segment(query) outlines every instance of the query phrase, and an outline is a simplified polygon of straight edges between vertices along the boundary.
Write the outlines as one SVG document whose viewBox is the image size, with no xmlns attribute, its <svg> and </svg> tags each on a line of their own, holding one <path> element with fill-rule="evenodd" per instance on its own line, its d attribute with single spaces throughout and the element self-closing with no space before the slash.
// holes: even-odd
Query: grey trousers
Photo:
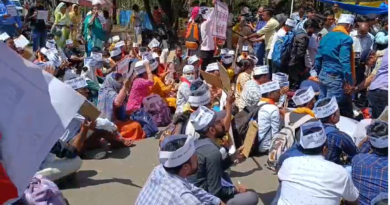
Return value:
<svg viewBox="0 0 390 205">
<path fill-rule="evenodd" d="M 248 191 L 248 192 L 237 194 L 232 199 L 228 200 L 226 204 L 229 205 L 257 205 L 259 199 L 258 195 L 254 192 L 252 191 Z"/>
</svg>

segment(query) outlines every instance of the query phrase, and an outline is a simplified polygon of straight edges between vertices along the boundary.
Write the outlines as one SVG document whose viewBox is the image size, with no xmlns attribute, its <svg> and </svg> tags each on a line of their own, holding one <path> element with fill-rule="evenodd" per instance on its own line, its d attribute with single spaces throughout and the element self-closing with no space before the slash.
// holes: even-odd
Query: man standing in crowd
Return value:
<svg viewBox="0 0 390 205">
<path fill-rule="evenodd" d="M 257 42 L 261 40 L 263 35 L 266 48 L 266 57 L 270 51 L 271 47 L 271 40 L 272 40 L 277 28 L 279 27 L 279 22 L 275 19 L 273 17 L 275 12 L 271 9 L 264 9 L 262 16 L 263 21 L 265 21 L 266 25 L 255 33 L 249 36 L 246 36 L 243 38 L 248 39 L 254 38 L 256 37 L 258 39 L 254 40 L 253 41 Z M 266 62 L 270 67 L 271 70 L 271 67 L 270 62 Z M 258 60 L 261 61 L 261 59 Z"/>
<path fill-rule="evenodd" d="M 204 204 L 221 205 L 225 204 L 220 199 L 197 187 L 187 181 L 186 178 L 196 173 L 198 168 L 198 162 L 194 142 L 187 135 L 175 135 L 165 138 L 161 145 L 161 149 L 159 153 L 159 158 L 161 165 L 158 165 L 152 172 L 137 198 L 136 205 L 145 205 L 184 204 L 189 205 Z"/>
<path fill-rule="evenodd" d="M 367 134 L 369 141 L 364 142 L 370 144 L 372 151 L 373 152 L 364 154 L 362 153 L 355 156 L 352 160 L 352 177 L 355 185 L 359 191 L 359 204 L 364 205 L 368 205 L 373 204 L 372 201 L 373 199 L 382 193 L 388 193 L 388 127 L 388 123 L 378 120 L 373 123 L 367 127 Z"/>
<path fill-rule="evenodd" d="M 313 8 L 309 8 L 306 10 L 307 14 L 307 18 L 301 21 L 296 25 L 295 30 L 298 30 L 304 28 L 304 26 L 305 22 L 309 19 L 313 19 L 315 18 L 316 10 Z"/>
<path fill-rule="evenodd" d="M 232 31 L 234 24 L 233 26 L 234 14 L 232 12 L 232 6 L 230 5 L 228 6 L 229 12 L 227 23 L 226 36 L 226 46 L 228 49 L 232 49 L 232 43 L 233 31 Z"/>
<path fill-rule="evenodd" d="M 339 5 L 336 3 L 334 3 L 332 8 L 333 12 L 335 15 L 335 22 L 338 23 L 338 21 L 342 13 L 341 12 L 339 8 Z"/>
<path fill-rule="evenodd" d="M 201 7 L 199 11 L 204 21 L 202 22 L 200 27 L 201 37 L 202 41 L 200 49 L 199 56 L 202 60 L 201 69 L 205 70 L 208 64 L 210 64 L 214 56 L 215 47 L 215 43 L 214 38 L 212 35 L 212 26 L 214 19 L 215 13 L 217 13 L 213 10 L 215 9 L 211 10 L 207 7 Z"/>
<path fill-rule="evenodd" d="M 17 9 L 16 11 L 16 6 L 14 2 L 10 0 L 1 0 L 0 3 L 0 34 L 4 33 L 4 32 L 8 34 L 11 37 L 16 37 L 20 34 L 22 27 L 23 26 L 19 15 Z M 10 11 L 14 11 L 14 13 L 7 13 Z"/>
<path fill-rule="evenodd" d="M 298 12 L 296 13 L 291 14 L 290 18 L 294 20 L 298 23 L 303 21 L 308 17 L 305 14 L 305 8 L 304 6 L 300 6 Z"/>
<path fill-rule="evenodd" d="M 264 65 L 265 46 L 264 38 L 261 38 L 259 42 L 255 42 L 253 45 L 255 54 L 258 59 L 257 65 Z M 262 16 L 263 16 L 264 7 L 260 7 L 258 10 L 258 21 L 256 25 L 256 32 L 260 31 L 267 23 L 268 22 L 264 21 Z"/>
<path fill-rule="evenodd" d="M 319 33 L 319 37 L 321 38 L 328 34 L 329 33 L 334 29 L 335 17 L 334 13 L 330 10 L 328 10 L 324 12 L 324 17 L 326 18 L 324 23 L 323 28 Z"/>
<path fill-rule="evenodd" d="M 37 19 L 38 11 L 41 10 L 41 11 L 45 9 L 41 1 L 42 0 L 37 0 L 36 2 L 36 6 L 34 6 L 30 8 L 26 17 L 25 22 L 29 24 L 32 30 L 33 52 L 37 51 L 40 47 L 41 48 L 45 46 L 47 33 L 46 29 L 46 25 L 45 21 L 41 19 Z"/>
<path fill-rule="evenodd" d="M 328 33 L 320 42 L 315 64 L 317 73 L 319 73 L 320 87 L 320 94 L 319 98 L 322 98 L 335 96 L 340 107 L 341 115 L 353 118 L 352 101 L 350 93 L 351 92 L 351 88 L 355 83 L 355 62 L 352 49 L 353 41 L 349 34 L 352 28 L 354 21 L 354 16 L 350 14 L 343 14 L 340 18 L 336 28 L 335 26 L 334 32 Z"/>
<path fill-rule="evenodd" d="M 324 157 L 327 153 L 327 137 L 320 121 L 306 123 L 300 127 L 301 135 L 298 148 L 304 155 L 291 157 L 285 160 L 278 173 L 278 177 L 280 181 L 280 186 L 273 204 L 284 205 L 290 204 L 309 205 L 317 204 L 330 205 L 339 205 L 342 198 L 349 202 L 357 203 L 359 193 L 353 182 L 351 177 L 347 170 L 341 166 L 328 161 Z"/>
</svg>

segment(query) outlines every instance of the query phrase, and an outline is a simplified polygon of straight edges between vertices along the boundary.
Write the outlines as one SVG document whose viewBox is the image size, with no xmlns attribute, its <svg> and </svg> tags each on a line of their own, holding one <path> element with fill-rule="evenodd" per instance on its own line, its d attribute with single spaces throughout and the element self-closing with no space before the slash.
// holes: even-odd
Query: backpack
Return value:
<svg viewBox="0 0 390 205">
<path fill-rule="evenodd" d="M 285 124 L 283 128 L 277 133 L 274 135 L 271 141 L 270 148 L 268 154 L 267 167 L 270 169 L 275 171 L 276 166 L 279 159 L 282 154 L 291 147 L 293 146 L 296 140 L 296 135 L 295 137 L 296 129 L 298 128 L 303 124 L 314 118 L 312 116 L 308 115 L 303 116 L 299 120 L 294 123 L 290 122 L 290 114 L 292 113 L 286 113 L 284 117 Z"/>
<path fill-rule="evenodd" d="M 201 39 L 200 28 L 198 24 L 193 22 L 191 23 L 190 24 L 187 33 L 185 37 L 185 45 L 187 49 L 192 50 L 197 50 L 199 46 L 201 43 Z"/>
<path fill-rule="evenodd" d="M 234 122 L 233 130 L 233 134 L 235 139 L 236 146 L 242 145 L 245 139 L 249 126 L 249 122 L 253 120 L 257 121 L 258 115 L 258 113 L 262 106 L 263 106 L 270 103 L 264 103 L 264 104 L 246 107 L 235 115 L 233 120 Z M 258 139 L 256 136 L 253 148 L 257 147 L 258 143 Z"/>
<path fill-rule="evenodd" d="M 167 126 L 161 134 L 159 141 L 159 144 L 167 137 L 178 134 L 185 134 L 187 125 L 189 121 L 189 118 L 191 113 L 189 112 L 185 112 L 181 113 L 173 119 L 173 122 Z"/>
<path fill-rule="evenodd" d="M 272 55 L 272 62 L 277 66 L 279 67 L 284 66 L 288 66 L 288 64 L 291 58 L 291 53 L 294 37 L 298 34 L 302 33 L 304 31 L 300 31 L 296 32 L 290 31 L 284 37 L 280 38 L 275 42 Z"/>
</svg>

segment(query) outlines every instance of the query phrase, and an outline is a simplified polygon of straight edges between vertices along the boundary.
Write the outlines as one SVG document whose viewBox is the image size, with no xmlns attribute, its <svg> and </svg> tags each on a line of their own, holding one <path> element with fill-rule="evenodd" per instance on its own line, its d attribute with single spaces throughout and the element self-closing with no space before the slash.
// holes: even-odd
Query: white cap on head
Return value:
<svg viewBox="0 0 390 205">
<path fill-rule="evenodd" d="M 133 43 L 133 48 L 138 48 L 139 47 L 138 43 Z"/>
<path fill-rule="evenodd" d="M 56 48 L 56 42 L 53 40 L 47 40 L 45 46 L 50 49 L 52 48 Z"/>
<path fill-rule="evenodd" d="M 216 112 L 212 110 L 211 110 L 204 106 L 200 106 L 195 112 L 190 115 L 190 121 L 194 127 L 195 131 L 206 131 L 214 122 L 223 118 L 226 116 L 226 111 Z"/>
<path fill-rule="evenodd" d="M 195 67 L 192 65 L 185 65 L 183 68 L 183 72 L 184 74 L 191 73 L 195 71 Z"/>
<path fill-rule="evenodd" d="M 231 55 L 235 56 L 233 55 L 235 55 L 235 51 L 233 50 L 228 50 L 230 51 L 226 54 Z"/>
<path fill-rule="evenodd" d="M 70 45 L 73 44 L 73 40 L 69 39 L 66 40 L 66 45 Z"/>
<path fill-rule="evenodd" d="M 221 48 L 220 55 L 224 55 L 228 53 L 229 51 L 229 49 L 225 48 L 223 48 L 222 50 Z"/>
<path fill-rule="evenodd" d="M 112 39 L 112 43 L 116 43 L 121 40 L 120 39 L 120 38 L 117 34 L 116 36 L 113 36 Z"/>
<path fill-rule="evenodd" d="M 262 94 L 269 93 L 275 91 L 280 90 L 279 82 L 275 81 L 271 81 L 260 85 L 261 93 Z"/>
<path fill-rule="evenodd" d="M 45 56 L 48 58 L 49 62 L 50 61 L 57 67 L 59 67 L 61 65 L 61 61 L 58 55 L 57 55 L 52 52 L 48 52 L 48 55 Z"/>
<path fill-rule="evenodd" d="M 85 78 L 82 75 L 81 77 L 77 77 L 69 80 L 64 81 L 64 83 L 68 85 L 74 89 L 75 90 L 82 88 L 84 88 L 88 86 L 88 85 Z"/>
<path fill-rule="evenodd" d="M 289 26 L 290 27 L 295 27 L 297 23 L 295 20 L 288 18 L 285 23 L 285 25 Z"/>
<path fill-rule="evenodd" d="M 117 49 L 113 49 L 111 52 L 110 50 L 110 57 L 115 57 L 121 54 L 121 50 L 116 48 Z"/>
<path fill-rule="evenodd" d="M 326 100 L 328 100 L 331 98 L 324 98 L 316 102 L 314 107 L 313 110 L 315 112 L 315 116 L 319 119 L 325 118 L 330 116 L 332 115 L 339 109 L 337 101 L 335 97 L 332 97 L 329 103 L 326 104 L 319 107 L 319 106 L 317 105 Z"/>
<path fill-rule="evenodd" d="M 304 149 L 312 149 L 317 148 L 323 146 L 326 141 L 327 138 L 323 127 L 321 122 L 317 120 L 318 121 L 314 121 L 308 122 L 300 126 L 300 143 L 299 141 L 300 146 Z"/>
<path fill-rule="evenodd" d="M 125 46 L 125 42 L 124 41 L 120 41 L 115 44 L 115 48 L 119 48 L 123 46 Z"/>
<path fill-rule="evenodd" d="M 221 59 L 224 64 L 232 64 L 234 59 L 235 58 L 231 55 L 227 55 L 227 54 L 223 56 L 222 59 Z"/>
<path fill-rule="evenodd" d="M 212 63 L 208 65 L 207 66 L 205 72 L 211 72 L 219 70 L 219 68 L 218 63 Z"/>
<path fill-rule="evenodd" d="M 311 77 L 317 77 L 318 75 L 316 71 L 317 70 L 311 69 L 313 70 L 309 70 L 311 71 L 309 72 Z"/>
<path fill-rule="evenodd" d="M 177 167 L 185 163 L 194 155 L 196 150 L 193 138 L 189 137 L 190 136 L 179 134 L 181 135 L 174 135 L 164 138 L 164 139 L 161 144 L 161 147 L 159 153 L 159 160 L 162 165 L 167 168 L 170 168 Z M 184 145 L 175 151 L 162 151 L 161 149 L 163 149 L 168 143 L 176 140 L 180 140 L 181 139 L 186 139 L 186 141 Z"/>
<path fill-rule="evenodd" d="M 84 59 L 84 66 L 87 67 L 92 67 L 96 66 L 98 62 L 92 57 L 88 57 Z"/>
<path fill-rule="evenodd" d="M 269 67 L 268 65 L 264 65 L 262 66 L 257 66 L 254 68 L 253 75 L 261 75 L 268 74 L 269 72 Z"/>
<path fill-rule="evenodd" d="M 156 60 L 152 58 L 153 59 L 150 59 L 148 60 L 150 64 L 151 71 L 153 71 L 157 69 L 159 64 L 158 64 L 157 60 Z"/>
<path fill-rule="evenodd" d="M 341 14 L 339 18 L 337 23 L 340 24 L 350 24 L 350 25 L 354 24 L 354 15 L 350 14 Z"/>
<path fill-rule="evenodd" d="M 47 56 L 49 52 L 45 47 L 42 47 L 40 50 L 40 51 L 43 55 Z"/>
<path fill-rule="evenodd" d="M 274 81 L 278 81 L 280 83 L 288 81 L 289 76 L 287 74 L 279 72 L 275 73 L 273 73 L 272 76 L 272 80 Z"/>
<path fill-rule="evenodd" d="M 242 48 L 242 52 L 249 52 L 249 46 L 247 45 L 243 45 Z"/>
<path fill-rule="evenodd" d="M 140 60 L 142 61 L 137 61 L 135 64 L 134 69 L 137 75 L 138 75 L 142 74 L 146 72 L 146 69 L 144 65 L 145 60 Z"/>
<path fill-rule="evenodd" d="M 91 52 L 91 58 L 95 59 L 97 61 L 102 61 L 103 60 L 103 56 L 102 53 L 96 52 Z"/>
<path fill-rule="evenodd" d="M 199 61 L 199 59 L 196 55 L 192 55 L 194 56 L 189 57 L 187 61 L 187 63 L 191 65 Z"/>
<path fill-rule="evenodd" d="M 155 59 L 161 57 L 157 54 L 159 53 L 153 52 L 152 54 L 152 58 L 154 58 Z"/>
<path fill-rule="evenodd" d="M 303 105 L 309 102 L 315 97 L 315 93 L 311 85 L 308 89 L 302 89 L 296 90 L 292 99 L 297 106 L 302 105 Z M 302 91 L 305 90 L 305 92 L 298 94 L 298 93 Z"/>
</svg>

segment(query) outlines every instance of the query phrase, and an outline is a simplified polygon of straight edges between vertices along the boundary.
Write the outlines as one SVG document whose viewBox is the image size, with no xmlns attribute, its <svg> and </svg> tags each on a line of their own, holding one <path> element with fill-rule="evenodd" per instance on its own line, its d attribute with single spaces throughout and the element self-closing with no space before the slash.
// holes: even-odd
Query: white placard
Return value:
<svg viewBox="0 0 390 205">
<path fill-rule="evenodd" d="M 53 146 L 63 134 L 68 125 L 85 101 L 85 98 L 50 74 L 40 69 L 30 61 L 24 59 L 9 48 L 4 43 L 0 45 L 1 54 L 0 59 L 0 96 L 0 123 L 2 139 L 1 142 L 1 150 L 3 157 L 2 164 L 11 181 L 17 189 L 19 196 L 22 196 L 26 188 Z"/>
<path fill-rule="evenodd" d="M 69 80 L 63 82 L 68 85 L 73 89 L 76 90 L 78 89 L 87 87 L 88 85 L 86 80 L 85 77 L 81 76 L 83 77 L 79 77 Z"/>
<path fill-rule="evenodd" d="M 160 43 L 157 39 L 153 38 L 153 39 L 148 45 L 149 48 L 152 49 L 159 46 L 160 44 Z"/>
<path fill-rule="evenodd" d="M 97 17 L 99 20 L 101 24 L 106 24 L 106 20 L 104 16 L 102 15 L 104 14 L 99 14 Z"/>
<path fill-rule="evenodd" d="M 119 63 L 118 61 L 117 68 L 117 72 L 122 73 L 120 74 L 124 74 L 128 73 L 129 63 L 130 59 L 128 58 L 124 58 L 126 59 L 122 59 Z"/>
<path fill-rule="evenodd" d="M 220 39 L 226 39 L 226 33 L 228 17 L 229 14 L 228 7 L 226 4 L 220 1 L 216 1 L 214 10 L 215 14 L 215 17 L 213 23 L 212 35 Z"/>
<path fill-rule="evenodd" d="M 8 14 L 13 17 L 18 16 L 17 10 L 15 5 L 7 5 L 7 14 Z"/>
<path fill-rule="evenodd" d="M 48 11 L 42 10 L 38 10 L 37 16 L 37 20 L 38 19 L 42 20 L 47 21 L 48 15 Z"/>
<path fill-rule="evenodd" d="M 18 38 L 14 39 L 15 46 L 18 48 L 22 48 L 22 49 L 26 47 L 29 43 L 29 41 L 22 35 L 21 34 Z"/>
<path fill-rule="evenodd" d="M 149 52 L 146 53 L 142 55 L 142 60 L 149 60 L 153 59 L 152 54 Z"/>
<path fill-rule="evenodd" d="M 7 40 L 7 39 L 11 37 L 5 32 L 0 35 L 0 40 L 3 41 Z"/>
</svg>

